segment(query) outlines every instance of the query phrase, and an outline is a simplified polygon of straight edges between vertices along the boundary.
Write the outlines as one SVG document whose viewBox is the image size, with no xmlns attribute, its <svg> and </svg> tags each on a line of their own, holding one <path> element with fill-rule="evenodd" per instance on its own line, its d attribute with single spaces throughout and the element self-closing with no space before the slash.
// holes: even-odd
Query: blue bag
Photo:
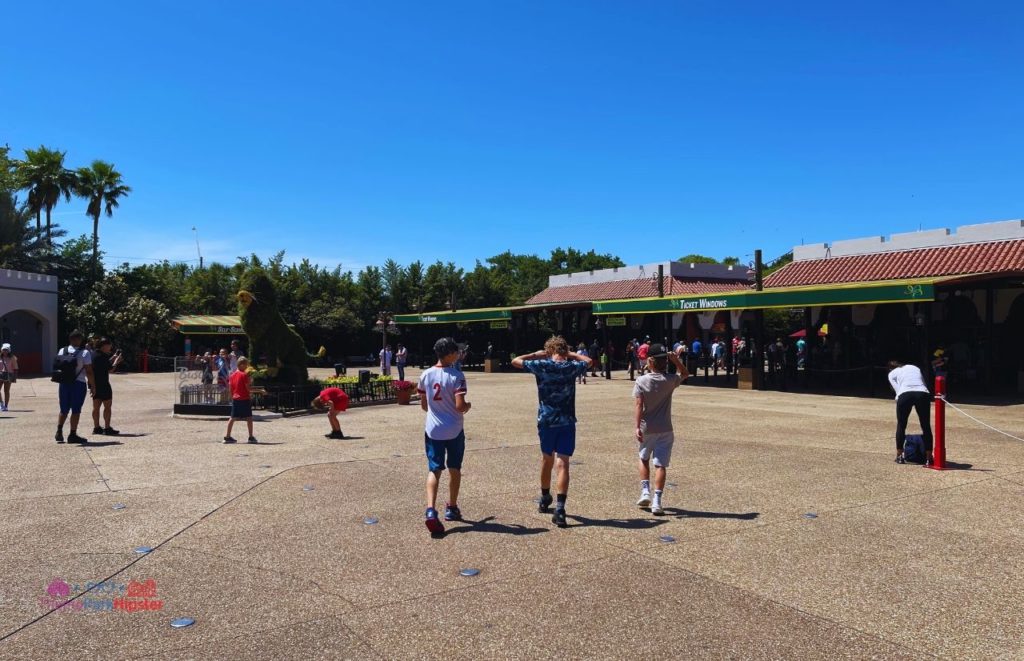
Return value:
<svg viewBox="0 0 1024 661">
<path fill-rule="evenodd" d="M 922 435 L 916 434 L 912 435 L 906 434 L 903 452 L 905 460 L 909 463 L 918 463 L 923 464 L 926 458 L 924 441 Z"/>
</svg>

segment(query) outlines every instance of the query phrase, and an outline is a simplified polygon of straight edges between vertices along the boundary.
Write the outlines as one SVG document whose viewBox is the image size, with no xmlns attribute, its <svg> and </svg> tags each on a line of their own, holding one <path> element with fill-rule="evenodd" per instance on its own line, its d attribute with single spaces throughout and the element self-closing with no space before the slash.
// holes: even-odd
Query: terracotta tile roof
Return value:
<svg viewBox="0 0 1024 661">
<path fill-rule="evenodd" d="M 658 296 L 658 292 L 654 279 L 650 278 L 635 279 L 596 283 L 590 283 L 557 287 L 549 287 L 529 299 L 526 304 L 541 304 L 585 302 L 650 297 Z M 664 295 L 708 294 L 749 288 L 749 283 L 733 280 L 695 279 L 664 276 Z"/>
<path fill-rule="evenodd" d="M 765 287 L 779 287 L 875 281 L 929 277 L 956 276 L 986 273 L 1024 272 L 1024 240 L 1018 239 L 972 244 L 946 246 L 793 262 L 765 278 Z"/>
</svg>

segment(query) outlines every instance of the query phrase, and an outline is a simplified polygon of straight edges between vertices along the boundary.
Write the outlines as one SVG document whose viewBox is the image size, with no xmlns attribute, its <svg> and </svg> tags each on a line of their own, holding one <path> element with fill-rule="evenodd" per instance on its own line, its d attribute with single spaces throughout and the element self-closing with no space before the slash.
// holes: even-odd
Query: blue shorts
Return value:
<svg viewBox="0 0 1024 661">
<path fill-rule="evenodd" d="M 548 427 L 538 426 L 538 432 L 542 454 L 549 455 L 556 453 L 562 456 L 572 456 L 575 449 L 575 444 L 576 428 L 574 424 L 552 427 Z"/>
<path fill-rule="evenodd" d="M 76 415 L 81 413 L 81 410 L 86 398 L 87 390 L 87 383 L 77 380 L 71 384 L 59 384 L 59 403 L 61 415 L 66 415 L 70 412 Z"/>
<path fill-rule="evenodd" d="M 252 417 L 252 404 L 251 400 L 233 400 L 231 402 L 231 408 L 230 417 L 233 419 L 246 419 Z"/>
<path fill-rule="evenodd" d="M 434 440 L 424 433 L 426 454 L 428 461 L 429 472 L 436 472 L 444 470 L 445 466 L 450 469 L 461 470 L 465 449 L 465 436 L 463 431 L 456 438 L 449 440 Z"/>
</svg>

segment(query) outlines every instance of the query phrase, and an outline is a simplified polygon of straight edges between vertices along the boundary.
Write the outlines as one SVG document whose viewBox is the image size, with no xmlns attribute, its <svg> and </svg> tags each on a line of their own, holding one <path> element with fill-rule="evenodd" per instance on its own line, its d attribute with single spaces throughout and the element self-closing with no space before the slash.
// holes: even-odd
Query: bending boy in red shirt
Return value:
<svg viewBox="0 0 1024 661">
<path fill-rule="evenodd" d="M 311 403 L 312 407 L 318 410 L 328 410 L 328 416 L 332 431 L 324 436 L 331 439 L 343 439 L 344 435 L 341 429 L 338 419 L 338 413 L 345 411 L 348 405 L 349 399 L 348 395 L 341 389 L 336 387 L 330 387 L 323 390 Z"/>
</svg>

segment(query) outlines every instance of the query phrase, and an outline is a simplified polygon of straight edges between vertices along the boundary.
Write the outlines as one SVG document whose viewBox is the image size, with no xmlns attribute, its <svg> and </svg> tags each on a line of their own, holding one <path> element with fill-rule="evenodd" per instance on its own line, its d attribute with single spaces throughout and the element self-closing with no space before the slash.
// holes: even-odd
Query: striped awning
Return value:
<svg viewBox="0 0 1024 661">
<path fill-rule="evenodd" d="M 223 315 L 183 315 L 173 319 L 172 324 L 177 331 L 183 334 L 198 335 L 244 335 L 239 316 Z"/>
</svg>

